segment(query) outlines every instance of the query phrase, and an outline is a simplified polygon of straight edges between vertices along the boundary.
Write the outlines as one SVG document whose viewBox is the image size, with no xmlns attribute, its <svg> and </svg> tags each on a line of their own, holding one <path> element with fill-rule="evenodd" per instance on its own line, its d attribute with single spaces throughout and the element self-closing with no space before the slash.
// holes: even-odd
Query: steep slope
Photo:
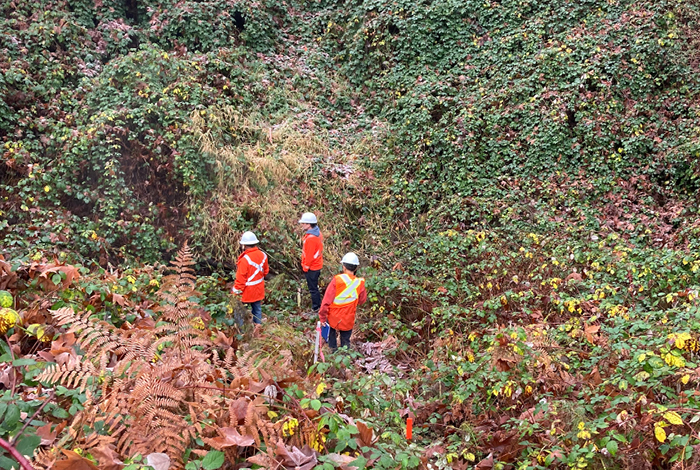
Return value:
<svg viewBox="0 0 700 470">
<path fill-rule="evenodd" d="M 352 122 L 337 122 L 342 133 L 330 133 L 332 115 L 347 119 L 353 115 L 345 92 L 333 90 L 333 67 L 324 54 L 308 52 L 298 38 L 288 38 L 285 32 L 292 22 L 286 8 L 273 2 L 253 5 L 233 1 L 205 2 L 127 2 L 55 1 L 41 7 L 8 2 L 2 4 L 2 102 L 0 132 L 4 147 L 1 173 L 3 245 L 20 253 L 29 249 L 74 250 L 105 265 L 136 257 L 149 262 L 171 253 L 176 244 L 193 237 L 202 255 L 230 263 L 229 251 L 215 248 L 232 242 L 218 235 L 252 227 L 262 216 L 245 202 L 265 192 L 280 176 L 291 191 L 308 180 L 310 163 L 326 157 L 328 146 L 343 145 L 347 135 L 361 136 Z M 316 148 L 293 148 L 304 174 L 270 174 L 285 165 L 287 148 L 273 146 L 273 128 L 299 128 L 298 140 L 316 141 Z M 228 227 L 209 233 L 221 212 L 214 201 L 219 182 L 239 209 L 225 209 Z M 226 147 L 230 156 L 253 141 L 258 160 L 249 162 L 239 155 L 226 162 L 220 158 Z M 260 184 L 255 188 L 234 186 L 245 182 L 252 167 Z M 294 195 L 298 205 L 306 207 L 310 194 Z M 235 119 L 256 125 L 258 130 L 238 127 Z M 289 261 L 280 260 L 279 270 Z M 268 139 L 272 148 L 263 148 Z"/>
<path fill-rule="evenodd" d="M 248 3 L 220 0 L 212 2 L 52 2 L 46 11 L 13 2 L 3 2 L 0 129 L 4 150 L 0 173 L 2 247 L 16 259 L 40 258 L 73 249 L 100 264 L 161 259 L 184 238 L 212 265 L 231 262 L 241 230 L 257 230 L 279 275 L 270 293 L 267 314 L 289 324 L 297 285 L 295 217 L 309 207 L 321 213 L 330 262 L 323 277 L 337 269 L 332 262 L 350 248 L 360 253 L 370 295 L 354 336 L 361 353 L 337 356 L 313 371 L 324 373 L 324 386 L 309 395 L 329 411 L 320 420 L 336 448 L 373 467 L 485 468 L 691 468 L 698 464 L 698 366 L 700 266 L 699 184 L 700 126 L 696 42 L 698 2 L 597 1 L 388 1 Z M 217 273 L 203 305 L 227 322 L 223 286 Z M 364 418 L 377 435 L 337 418 L 333 410 Z M 416 421 L 412 443 L 403 438 L 407 415 Z M 307 333 L 310 325 L 291 322 Z"/>
</svg>

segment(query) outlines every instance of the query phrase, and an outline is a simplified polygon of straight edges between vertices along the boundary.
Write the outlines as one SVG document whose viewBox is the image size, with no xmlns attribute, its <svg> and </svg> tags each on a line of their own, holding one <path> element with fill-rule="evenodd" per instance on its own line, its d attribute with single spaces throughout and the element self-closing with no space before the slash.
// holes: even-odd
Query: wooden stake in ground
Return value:
<svg viewBox="0 0 700 470">
<path fill-rule="evenodd" d="M 314 359 L 314 364 L 318 362 L 318 357 L 320 344 L 321 328 L 321 322 L 317 321 L 316 335 L 315 338 Z"/>
</svg>

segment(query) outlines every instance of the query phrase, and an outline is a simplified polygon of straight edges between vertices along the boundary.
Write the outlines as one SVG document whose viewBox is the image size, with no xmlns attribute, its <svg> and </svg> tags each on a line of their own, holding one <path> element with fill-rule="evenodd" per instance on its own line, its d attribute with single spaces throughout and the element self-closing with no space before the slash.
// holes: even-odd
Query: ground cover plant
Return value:
<svg viewBox="0 0 700 470">
<path fill-rule="evenodd" d="M 385 0 L 294 2 L 54 1 L 35 4 L 0 2 L 0 136 L 4 150 L 0 167 L 0 354 L 2 468 L 30 465 L 42 468 L 431 468 L 526 469 L 561 468 L 680 469 L 697 467 L 700 457 L 698 386 L 700 255 L 698 192 L 700 133 L 697 39 L 700 9 L 698 2 L 438 1 L 419 4 Z M 320 216 L 326 241 L 325 283 L 344 251 L 358 251 L 370 295 L 354 334 L 353 349 L 312 365 L 314 324 L 299 317 L 306 304 L 298 266 L 297 217 L 310 208 Z M 256 230 L 272 266 L 262 336 L 252 338 L 244 309 L 227 295 L 241 231 Z"/>
</svg>

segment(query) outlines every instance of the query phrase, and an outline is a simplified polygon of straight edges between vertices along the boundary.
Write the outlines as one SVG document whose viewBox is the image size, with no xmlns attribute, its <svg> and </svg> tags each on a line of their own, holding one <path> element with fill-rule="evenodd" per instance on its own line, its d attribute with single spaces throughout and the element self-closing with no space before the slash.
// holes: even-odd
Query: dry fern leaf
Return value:
<svg viewBox="0 0 700 470">
<path fill-rule="evenodd" d="M 37 449 L 33 457 L 33 463 L 36 468 L 41 469 L 48 469 L 52 468 L 58 456 L 57 453 L 57 448 L 53 447 L 49 449 Z"/>
<path fill-rule="evenodd" d="M 270 424 L 267 417 L 268 408 L 264 403 L 264 397 L 258 397 L 248 405 L 242 434 L 250 435 L 254 438 L 258 447 L 261 445 L 260 435 L 262 434 L 265 441 L 270 435 L 270 429 L 266 428 L 266 424 Z"/>
<path fill-rule="evenodd" d="M 230 371 L 234 377 L 251 377 L 254 373 L 257 374 L 257 368 L 255 364 L 260 356 L 259 352 L 251 350 L 244 353 L 238 360 L 236 366 L 230 369 Z"/>
<path fill-rule="evenodd" d="M 237 358 L 233 349 L 226 350 L 224 360 L 218 359 L 220 354 L 206 332 L 193 326 L 193 319 L 199 318 L 200 307 L 193 299 L 200 295 L 196 290 L 196 278 L 192 269 L 194 262 L 190 248 L 185 244 L 173 263 L 176 272 L 161 283 L 160 325 L 153 330 L 120 330 L 87 314 L 78 314 L 67 308 L 52 312 L 57 323 L 70 328 L 84 353 L 81 364 L 51 367 L 41 374 L 40 379 L 65 385 L 86 387 L 92 379 L 103 379 L 99 387 L 100 402 L 86 402 L 86 407 L 74 420 L 67 434 L 71 437 L 60 443 L 61 447 L 71 440 L 87 448 L 107 443 L 115 446 L 120 454 L 126 456 L 136 453 L 166 452 L 176 467 L 182 467 L 182 455 L 193 440 L 204 432 L 200 423 L 209 418 L 232 421 L 233 427 L 243 423 L 260 446 L 261 438 L 270 443 L 278 434 L 268 417 L 264 398 L 233 400 L 226 393 L 250 395 L 250 390 L 265 386 L 272 376 L 259 372 L 260 359 L 253 351 Z M 94 429 L 99 421 L 108 437 L 96 434 L 84 435 L 84 429 Z M 229 390 L 224 386 L 232 377 L 238 380 L 239 390 Z M 266 360 L 263 364 L 271 370 L 282 369 L 277 361 Z M 244 404 L 243 409 L 233 409 L 233 403 Z M 255 382 L 261 377 L 268 377 L 267 382 Z"/>
<path fill-rule="evenodd" d="M 229 348 L 226 352 L 223 364 L 221 364 L 222 367 L 227 370 L 231 370 L 234 366 L 237 360 L 235 348 Z"/>
<path fill-rule="evenodd" d="M 68 363 L 63 365 L 53 364 L 39 374 L 36 378 L 37 381 L 61 385 L 67 388 L 74 388 L 80 386 L 80 390 L 83 391 L 87 385 L 88 379 L 96 377 L 97 371 L 91 362 L 83 362 L 81 363 Z"/>
</svg>

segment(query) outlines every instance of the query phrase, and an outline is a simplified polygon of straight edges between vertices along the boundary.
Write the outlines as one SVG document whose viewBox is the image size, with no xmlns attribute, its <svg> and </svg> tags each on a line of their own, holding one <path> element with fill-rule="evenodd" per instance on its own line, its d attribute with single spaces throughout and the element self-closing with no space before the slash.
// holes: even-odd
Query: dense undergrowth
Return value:
<svg viewBox="0 0 700 470">
<path fill-rule="evenodd" d="M 693 469 L 700 461 L 699 351 L 700 227 L 698 220 L 700 129 L 697 41 L 700 7 L 697 2 L 439 1 L 423 4 L 377 0 L 349 2 L 103 1 L 0 2 L 0 133 L 4 154 L 0 167 L 0 288 L 11 291 L 20 322 L 5 321 L 0 434 L 40 465 L 138 468 L 165 451 L 174 466 L 209 469 L 238 467 L 505 468 Z M 313 325 L 298 318 L 297 215 L 308 209 L 318 212 L 326 240 L 327 278 L 335 269 L 334 260 L 350 248 L 361 253 L 370 296 L 356 327 L 354 350 L 311 367 Z M 265 332 L 256 339 L 238 321 L 246 315 L 225 294 L 240 232 L 247 228 L 259 234 L 276 276 L 268 285 Z M 165 263 L 187 239 L 195 255 L 186 250 L 177 257 L 180 281 L 165 277 Z M 406 418 L 414 419 L 413 440 L 405 439 Z M 189 271 L 190 255 L 199 263 L 197 277 Z M 0 467 L 16 465 L 3 453 Z"/>
</svg>

